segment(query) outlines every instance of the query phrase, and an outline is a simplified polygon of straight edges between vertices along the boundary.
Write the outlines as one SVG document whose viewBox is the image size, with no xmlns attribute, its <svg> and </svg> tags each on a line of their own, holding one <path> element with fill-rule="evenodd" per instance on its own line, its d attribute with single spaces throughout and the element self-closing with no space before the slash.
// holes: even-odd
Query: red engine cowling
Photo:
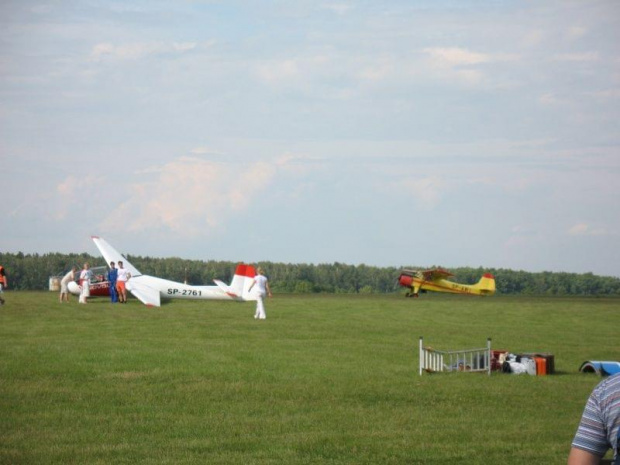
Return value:
<svg viewBox="0 0 620 465">
<path fill-rule="evenodd" d="M 413 280 L 411 276 L 406 274 L 401 274 L 398 280 L 398 281 L 401 286 L 410 288 L 412 286 L 412 282 Z"/>
</svg>

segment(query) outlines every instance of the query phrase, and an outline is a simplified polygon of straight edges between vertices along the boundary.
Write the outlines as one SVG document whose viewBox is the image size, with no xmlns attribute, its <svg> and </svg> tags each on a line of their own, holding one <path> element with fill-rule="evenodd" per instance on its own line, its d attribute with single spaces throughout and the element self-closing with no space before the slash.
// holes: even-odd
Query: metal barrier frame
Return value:
<svg viewBox="0 0 620 465">
<path fill-rule="evenodd" d="M 424 347 L 423 342 L 423 336 L 419 337 L 419 373 L 421 376 L 424 371 L 431 372 L 486 372 L 489 376 L 491 373 L 491 338 L 487 338 L 487 344 L 486 348 L 467 349 L 447 351 L 436 350 L 431 347 Z"/>
</svg>

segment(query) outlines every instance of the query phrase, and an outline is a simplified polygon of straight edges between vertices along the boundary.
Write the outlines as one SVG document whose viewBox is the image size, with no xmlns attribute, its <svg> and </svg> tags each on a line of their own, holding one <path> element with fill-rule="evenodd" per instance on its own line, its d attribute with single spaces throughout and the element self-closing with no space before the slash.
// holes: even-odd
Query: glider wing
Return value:
<svg viewBox="0 0 620 465">
<path fill-rule="evenodd" d="M 106 241 L 104 239 L 97 236 L 91 236 L 94 242 L 105 259 L 106 261 L 106 265 L 109 265 L 113 260 L 117 265 L 119 261 L 123 261 L 123 267 L 128 270 L 132 277 L 136 277 L 141 275 L 141 273 L 124 257 Z"/>
<path fill-rule="evenodd" d="M 135 278 L 132 277 L 127 283 L 127 288 L 130 292 L 147 306 L 151 306 L 160 307 L 161 305 L 160 295 L 160 291 L 149 286 L 141 282 L 139 277 Z"/>
</svg>

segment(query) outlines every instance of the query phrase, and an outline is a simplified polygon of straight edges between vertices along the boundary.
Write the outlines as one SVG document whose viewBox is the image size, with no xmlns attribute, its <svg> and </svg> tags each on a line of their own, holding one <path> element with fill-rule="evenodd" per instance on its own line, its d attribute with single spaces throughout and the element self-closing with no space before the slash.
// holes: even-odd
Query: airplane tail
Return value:
<svg viewBox="0 0 620 465">
<path fill-rule="evenodd" d="M 480 280 L 474 287 L 479 291 L 481 295 L 492 295 L 495 293 L 496 289 L 495 279 L 493 275 L 489 273 L 485 273 Z"/>
<path fill-rule="evenodd" d="M 256 276 L 256 272 L 253 266 L 241 263 L 237 267 L 230 285 L 229 286 L 218 280 L 214 280 L 215 283 L 231 297 L 241 300 L 256 300 L 256 297 L 249 292 L 249 288 L 253 282 L 253 278 Z"/>
<path fill-rule="evenodd" d="M 253 280 L 256 275 L 256 269 L 251 265 L 240 264 L 238 265 L 231 283 L 231 287 L 237 292 L 239 292 L 243 300 L 256 300 L 256 296 L 250 293 L 249 289 L 252 284 Z"/>
<path fill-rule="evenodd" d="M 103 256 L 106 261 L 106 265 L 110 266 L 109 265 L 113 260 L 117 265 L 119 261 L 123 261 L 123 267 L 128 270 L 132 277 L 136 277 L 142 275 L 133 265 L 106 241 L 102 238 L 97 236 L 91 236 L 95 244 Z"/>
</svg>

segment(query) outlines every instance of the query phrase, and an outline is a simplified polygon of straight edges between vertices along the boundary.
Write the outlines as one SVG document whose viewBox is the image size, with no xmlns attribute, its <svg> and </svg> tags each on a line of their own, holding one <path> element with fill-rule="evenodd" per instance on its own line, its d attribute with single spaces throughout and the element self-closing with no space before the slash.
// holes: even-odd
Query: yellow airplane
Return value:
<svg viewBox="0 0 620 465">
<path fill-rule="evenodd" d="M 496 289 L 494 276 L 489 273 L 485 273 L 477 284 L 470 285 L 462 284 L 453 282 L 445 279 L 454 275 L 446 270 L 439 268 L 421 271 L 409 270 L 403 270 L 398 279 L 398 283 L 402 286 L 410 289 L 406 296 L 418 297 L 420 292 L 431 291 L 475 295 L 490 295 L 494 294 Z"/>
</svg>

